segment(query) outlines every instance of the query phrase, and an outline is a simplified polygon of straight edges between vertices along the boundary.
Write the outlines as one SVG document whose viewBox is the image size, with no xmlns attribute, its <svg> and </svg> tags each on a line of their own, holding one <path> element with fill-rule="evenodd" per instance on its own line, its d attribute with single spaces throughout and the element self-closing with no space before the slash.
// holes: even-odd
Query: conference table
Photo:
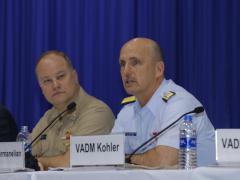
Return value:
<svg viewBox="0 0 240 180">
<path fill-rule="evenodd" d="M 193 170 L 166 169 L 151 170 L 134 168 L 130 169 L 131 168 L 107 167 L 96 168 L 92 167 L 87 167 L 81 168 L 76 168 L 58 171 L 58 170 L 47 171 L 29 172 L 24 172 L 4 173 L 0 174 L 0 180 L 56 180 L 54 179 L 61 180 L 224 180 L 228 179 L 235 180 L 240 180 L 240 167 L 199 167 Z"/>
</svg>

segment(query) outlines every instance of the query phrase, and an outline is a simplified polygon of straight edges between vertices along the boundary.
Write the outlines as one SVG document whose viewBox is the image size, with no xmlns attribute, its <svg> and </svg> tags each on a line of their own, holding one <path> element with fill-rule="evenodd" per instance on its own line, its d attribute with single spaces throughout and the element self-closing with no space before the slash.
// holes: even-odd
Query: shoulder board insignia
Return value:
<svg viewBox="0 0 240 180">
<path fill-rule="evenodd" d="M 166 103 L 171 97 L 173 97 L 176 93 L 172 91 L 167 91 L 169 92 L 166 92 L 162 98 Z"/>
<path fill-rule="evenodd" d="M 129 103 L 135 102 L 136 100 L 135 96 L 129 96 L 131 97 L 127 97 L 122 100 L 121 104 L 124 105 L 128 104 Z"/>
</svg>

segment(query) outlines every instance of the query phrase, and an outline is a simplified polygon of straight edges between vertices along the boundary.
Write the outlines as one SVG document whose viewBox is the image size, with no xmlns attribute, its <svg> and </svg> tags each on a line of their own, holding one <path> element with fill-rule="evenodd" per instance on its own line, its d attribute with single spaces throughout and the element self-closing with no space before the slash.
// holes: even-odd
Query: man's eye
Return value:
<svg viewBox="0 0 240 180">
<path fill-rule="evenodd" d="M 131 64 L 134 66 L 140 64 L 140 61 L 136 59 L 134 60 L 133 60 Z"/>
<path fill-rule="evenodd" d="M 57 79 L 60 80 L 64 78 L 65 76 L 65 74 L 61 74 L 57 76 Z"/>
<path fill-rule="evenodd" d="M 121 62 L 120 60 L 120 67 L 124 67 L 125 66 L 125 62 Z"/>
<path fill-rule="evenodd" d="M 51 79 L 45 79 L 47 80 L 43 80 L 43 84 L 45 84 L 46 85 L 51 83 Z"/>
</svg>

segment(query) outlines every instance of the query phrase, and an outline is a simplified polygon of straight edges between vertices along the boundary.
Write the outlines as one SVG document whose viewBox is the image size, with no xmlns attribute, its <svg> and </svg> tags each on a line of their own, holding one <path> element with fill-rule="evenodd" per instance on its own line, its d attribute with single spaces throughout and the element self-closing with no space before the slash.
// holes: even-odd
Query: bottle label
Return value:
<svg viewBox="0 0 240 180">
<path fill-rule="evenodd" d="M 184 137 L 186 138 L 180 138 L 180 148 L 196 148 L 197 145 L 196 138 L 188 138 Z"/>
<path fill-rule="evenodd" d="M 28 143 L 24 142 L 24 150 L 25 150 L 25 152 L 31 152 L 31 147 L 28 147 L 29 144 Z M 27 147 L 28 147 L 28 148 Z M 27 148 L 27 149 L 26 149 Z"/>
</svg>

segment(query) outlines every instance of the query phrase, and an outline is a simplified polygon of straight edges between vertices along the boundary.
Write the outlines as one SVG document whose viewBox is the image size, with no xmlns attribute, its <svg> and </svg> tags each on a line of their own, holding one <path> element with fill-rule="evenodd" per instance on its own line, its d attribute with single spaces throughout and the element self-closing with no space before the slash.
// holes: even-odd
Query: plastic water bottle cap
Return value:
<svg viewBox="0 0 240 180">
<path fill-rule="evenodd" d="M 28 126 L 21 126 L 21 131 L 25 131 L 24 132 L 28 131 Z"/>
<path fill-rule="evenodd" d="M 185 121 L 192 121 L 192 116 L 190 115 L 185 115 L 184 118 Z"/>
</svg>

